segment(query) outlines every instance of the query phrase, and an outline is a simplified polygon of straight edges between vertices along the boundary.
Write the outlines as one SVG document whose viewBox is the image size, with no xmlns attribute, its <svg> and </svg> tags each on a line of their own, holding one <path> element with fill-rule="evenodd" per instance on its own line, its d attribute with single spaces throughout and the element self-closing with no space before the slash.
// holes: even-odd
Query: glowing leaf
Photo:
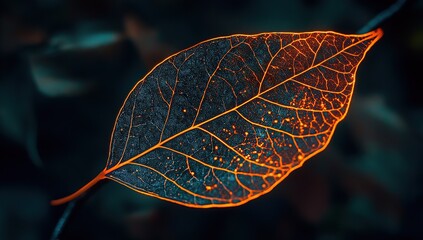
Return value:
<svg viewBox="0 0 423 240">
<path fill-rule="evenodd" d="M 109 158 L 105 169 L 93 180 L 76 193 L 51 203 L 60 204 L 77 197 L 101 179 L 110 179 L 141 193 L 191 207 L 225 207 L 239 205 L 270 191 L 291 172 L 301 166 L 305 161 L 325 148 L 329 142 L 336 126 L 346 115 L 352 96 L 357 68 L 368 50 L 382 35 L 381 29 L 361 35 L 347 35 L 331 32 L 287 33 L 267 33 L 255 35 L 236 35 L 209 40 L 182 51 L 164 60 L 135 85 L 125 101 L 118 115 L 111 140 Z"/>
</svg>

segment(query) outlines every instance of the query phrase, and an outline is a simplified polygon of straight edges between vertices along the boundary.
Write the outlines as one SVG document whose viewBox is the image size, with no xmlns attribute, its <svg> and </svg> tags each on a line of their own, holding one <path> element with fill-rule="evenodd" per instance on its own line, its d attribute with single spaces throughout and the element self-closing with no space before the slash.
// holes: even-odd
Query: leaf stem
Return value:
<svg viewBox="0 0 423 240">
<path fill-rule="evenodd" d="M 103 170 L 102 172 L 96 176 L 96 177 L 81 188 L 74 193 L 65 197 L 59 199 L 53 200 L 49 203 L 54 206 L 60 205 L 71 201 L 78 198 L 79 197 L 95 185 L 101 180 L 105 178 L 105 173 Z"/>
</svg>

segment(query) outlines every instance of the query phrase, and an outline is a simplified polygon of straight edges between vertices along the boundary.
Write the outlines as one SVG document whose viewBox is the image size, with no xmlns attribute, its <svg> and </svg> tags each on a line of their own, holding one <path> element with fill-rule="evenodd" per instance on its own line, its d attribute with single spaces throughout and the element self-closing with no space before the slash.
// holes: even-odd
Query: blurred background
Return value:
<svg viewBox="0 0 423 240">
<path fill-rule="evenodd" d="M 276 31 L 332 30 L 344 33 L 354 33 L 376 15 L 395 1 L 335 0 L 262 1 L 246 0 L 218 0 L 201 2 L 196 0 L 116 1 L 109 0 L 73 1 L 39 0 L 29 1 L 15 0 L 0 2 L 0 164 L 0 239 L 32 240 L 49 238 L 65 206 L 51 207 L 48 201 L 72 193 L 97 175 L 105 167 L 110 136 L 116 115 L 125 97 L 135 83 L 157 63 L 169 55 L 209 38 L 237 33 L 254 33 Z M 423 156 L 423 102 L 421 69 L 423 46 L 423 1 L 406 1 L 401 11 L 380 25 L 385 35 L 371 50 L 359 68 L 355 93 L 348 116 L 338 127 L 328 148 L 294 172 L 270 193 L 237 208 L 221 209 L 192 209 L 140 195 L 113 182 L 106 183 L 78 208 L 64 229 L 61 239 L 276 239 L 423 239 Z"/>
</svg>

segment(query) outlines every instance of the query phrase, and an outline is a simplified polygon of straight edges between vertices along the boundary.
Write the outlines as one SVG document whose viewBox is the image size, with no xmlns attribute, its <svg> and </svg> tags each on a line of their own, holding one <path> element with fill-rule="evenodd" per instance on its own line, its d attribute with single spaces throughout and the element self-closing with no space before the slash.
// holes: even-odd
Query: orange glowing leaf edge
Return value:
<svg viewBox="0 0 423 240">
<path fill-rule="evenodd" d="M 226 114 L 231 111 L 235 111 L 245 104 L 251 101 L 251 99 L 237 106 L 211 118 L 192 126 L 165 139 L 160 141 L 155 145 L 136 155 L 124 161 L 120 161 L 115 165 L 108 169 L 112 148 L 113 138 L 114 137 L 112 133 L 109 149 L 109 159 L 105 168 L 92 180 L 76 192 L 66 197 L 51 201 L 51 205 L 60 205 L 73 200 L 79 197 L 100 181 L 104 179 L 109 179 L 117 182 L 139 193 L 182 205 L 196 208 L 229 207 L 238 206 L 250 201 L 264 194 L 269 192 L 288 176 L 293 171 L 301 167 L 306 161 L 326 148 L 330 141 L 338 123 L 344 119 L 348 111 L 353 93 L 357 69 L 359 65 L 363 60 L 369 49 L 382 37 L 383 33 L 381 29 L 376 30 L 365 34 L 350 35 L 335 33 L 331 31 L 321 32 L 309 32 L 300 34 L 336 34 L 345 38 L 362 37 L 362 42 L 366 41 L 370 41 L 369 45 L 363 50 L 362 56 L 354 66 L 355 68 L 352 74 L 352 83 L 350 96 L 347 99 L 347 104 L 345 112 L 333 124 L 330 129 L 328 137 L 321 148 L 316 150 L 305 157 L 301 156 L 300 162 L 296 165 L 292 167 L 282 176 L 270 186 L 255 195 L 248 195 L 248 197 L 238 202 L 232 202 L 220 204 L 214 204 L 214 203 L 203 205 L 188 203 L 169 198 L 163 197 L 153 192 L 140 191 L 129 184 L 107 175 L 118 169 L 155 150 L 164 146 L 164 144 L 189 131 L 195 128 L 199 128 L 203 125 Z M 167 58 L 158 64 L 137 83 L 130 92 L 124 102 L 119 112 L 112 132 L 115 133 L 117 124 L 119 117 L 131 95 L 134 91 L 140 82 L 144 81 L 155 69 L 170 59 L 188 50 L 193 49 L 202 44 L 213 41 L 233 37 L 252 37 L 261 35 L 262 34 L 252 35 L 244 35 L 240 34 L 227 37 L 220 37 L 207 40 L 199 43 L 191 47 L 181 51 Z M 252 99 L 262 96 L 266 90 L 255 95 Z M 311 66 L 302 72 L 305 72 L 317 66 Z M 267 68 L 263 75 L 263 80 L 267 73 Z M 211 186 L 206 186 L 206 190 L 210 190 Z M 271 35 L 281 33 L 266 33 Z M 285 80 L 291 80 L 295 77 L 291 77 Z M 285 34 L 299 34 L 297 33 L 282 33 Z M 148 165 L 143 167 L 148 168 Z M 268 63 L 270 67 L 271 62 Z"/>
</svg>

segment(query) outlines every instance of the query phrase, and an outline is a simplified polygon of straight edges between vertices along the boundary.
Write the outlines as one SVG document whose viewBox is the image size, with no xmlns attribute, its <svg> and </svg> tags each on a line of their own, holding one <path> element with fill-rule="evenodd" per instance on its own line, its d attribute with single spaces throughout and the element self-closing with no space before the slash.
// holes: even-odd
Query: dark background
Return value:
<svg viewBox="0 0 423 240">
<path fill-rule="evenodd" d="M 135 83 L 157 63 L 169 55 L 209 38 L 237 33 L 253 33 L 275 31 L 331 30 L 346 33 L 354 33 L 378 13 L 395 1 L 357 1 L 316 0 L 286 1 L 220 0 L 201 2 L 195 0 L 123 1 L 99 0 L 91 1 L 16 0 L 1 2 L 0 77 L 0 239 L 48 239 L 65 207 L 50 207 L 49 200 L 70 194 L 89 181 L 105 167 L 110 135 L 116 115 L 126 95 Z M 423 213 L 423 166 L 421 152 L 423 145 L 423 102 L 421 69 L 423 45 L 422 11 L 423 1 L 407 1 L 402 10 L 380 25 L 386 34 L 371 50 L 358 70 L 355 94 L 348 116 L 338 127 L 328 148 L 292 174 L 271 192 L 240 207 L 225 209 L 192 209 L 141 195 L 115 183 L 106 183 L 78 208 L 64 229 L 62 239 L 359 239 L 422 239 Z"/>
</svg>

